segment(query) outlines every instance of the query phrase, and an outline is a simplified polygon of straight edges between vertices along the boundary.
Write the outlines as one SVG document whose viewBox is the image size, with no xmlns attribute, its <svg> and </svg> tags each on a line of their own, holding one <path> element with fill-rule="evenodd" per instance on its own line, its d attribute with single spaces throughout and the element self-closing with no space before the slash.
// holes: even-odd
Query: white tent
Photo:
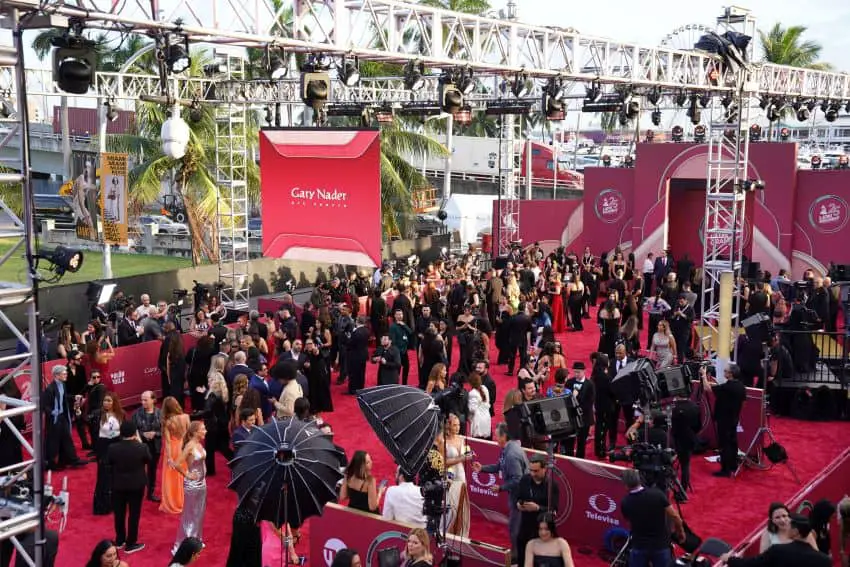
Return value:
<svg viewBox="0 0 850 567">
<path fill-rule="evenodd" d="M 478 240 L 478 233 L 482 231 L 489 231 L 492 226 L 493 201 L 498 197 L 494 195 L 481 195 L 453 194 L 443 208 L 448 215 L 445 222 L 448 229 L 459 233 L 461 244 L 465 245 Z"/>
</svg>

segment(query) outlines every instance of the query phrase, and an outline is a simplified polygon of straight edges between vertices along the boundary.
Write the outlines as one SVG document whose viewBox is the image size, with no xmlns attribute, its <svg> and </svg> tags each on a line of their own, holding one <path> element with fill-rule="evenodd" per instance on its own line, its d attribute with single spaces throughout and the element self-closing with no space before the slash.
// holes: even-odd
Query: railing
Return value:
<svg viewBox="0 0 850 567">
<path fill-rule="evenodd" d="M 547 178 L 531 177 L 532 187 L 539 188 L 547 188 L 554 187 L 558 189 L 583 191 L 583 183 L 580 183 L 559 178 L 555 179 L 551 178 Z M 469 180 L 486 182 L 498 184 L 500 178 L 498 173 L 489 174 L 479 173 L 471 173 L 452 171 L 452 179 Z M 445 176 L 445 171 L 440 169 L 429 169 L 425 168 L 424 172 L 426 176 L 441 177 Z M 524 183 L 526 178 L 521 175 L 517 177 Z"/>
<path fill-rule="evenodd" d="M 791 355 L 795 370 L 793 376 L 783 378 L 778 387 L 798 387 L 804 384 L 811 387 L 827 386 L 833 388 L 846 387 L 850 378 L 850 361 L 847 354 L 850 349 L 850 335 L 845 332 L 834 332 L 791 330 L 779 330 L 782 341 Z"/>
<path fill-rule="evenodd" d="M 54 132 L 37 129 L 31 129 L 29 133 L 31 141 L 41 140 L 59 143 L 63 140 L 63 135 Z M 69 137 L 72 145 L 75 144 L 83 146 L 87 146 L 92 144 L 96 138 L 91 135 L 70 135 Z M 18 132 L 11 138 L 7 144 L 11 147 L 18 147 L 20 136 Z"/>
<path fill-rule="evenodd" d="M 412 198 L 414 210 L 419 213 L 426 212 L 437 207 L 437 190 L 431 187 L 426 188 L 421 188 L 417 189 L 412 192 Z"/>
</svg>

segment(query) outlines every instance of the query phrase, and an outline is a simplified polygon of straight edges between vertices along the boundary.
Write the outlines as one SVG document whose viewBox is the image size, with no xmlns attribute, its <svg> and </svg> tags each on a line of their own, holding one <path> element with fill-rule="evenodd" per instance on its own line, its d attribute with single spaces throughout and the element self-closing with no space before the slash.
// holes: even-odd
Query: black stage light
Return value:
<svg viewBox="0 0 850 567">
<path fill-rule="evenodd" d="M 623 163 L 623 167 L 627 168 L 631 168 L 634 167 L 634 158 L 631 154 L 624 156 Z"/>
<path fill-rule="evenodd" d="M 553 121 L 560 121 L 565 119 L 564 103 L 547 92 L 544 92 L 543 97 L 542 106 L 548 120 Z"/>
<path fill-rule="evenodd" d="M 836 103 L 831 103 L 825 112 L 825 120 L 828 122 L 833 122 L 837 119 L 840 106 Z"/>
<path fill-rule="evenodd" d="M 660 101 L 661 97 L 661 92 L 659 88 L 654 88 L 648 93 L 647 98 L 648 102 L 654 106 L 657 106 Z"/>
<path fill-rule="evenodd" d="M 697 95 L 691 95 L 689 107 L 686 113 L 690 119 L 692 124 L 696 125 L 701 122 L 701 111 L 698 103 L 698 99 Z"/>
<path fill-rule="evenodd" d="M 783 141 L 787 141 L 790 137 L 790 130 L 786 127 L 784 127 L 780 129 L 780 139 Z"/>
<path fill-rule="evenodd" d="M 684 133 L 684 129 L 681 126 L 677 125 L 672 128 L 671 135 L 673 142 L 682 142 Z"/>
<path fill-rule="evenodd" d="M 798 101 L 799 102 L 794 103 L 793 107 L 795 111 L 797 120 L 801 122 L 807 121 L 810 118 L 811 112 L 807 105 L 805 105 Z"/>
<path fill-rule="evenodd" d="M 660 110 L 654 110 L 651 114 L 651 121 L 654 126 L 660 126 L 661 122 L 662 115 Z"/>
<path fill-rule="evenodd" d="M 530 92 L 527 75 L 523 73 L 517 73 L 514 79 L 511 83 L 511 91 L 515 97 L 520 98 L 527 96 Z"/>
<path fill-rule="evenodd" d="M 115 122 L 119 116 L 118 108 L 117 110 L 114 100 L 109 100 L 103 104 L 106 106 L 106 117 L 109 122 Z"/>
<path fill-rule="evenodd" d="M 602 156 L 602 162 L 604 167 L 610 167 L 611 165 L 612 159 L 611 161 L 611 156 L 607 154 L 606 154 Z"/>
<path fill-rule="evenodd" d="M 818 155 L 813 155 L 811 158 L 811 167 L 813 170 L 817 170 L 821 168 L 822 164 L 822 158 Z"/>
<path fill-rule="evenodd" d="M 405 65 L 403 82 L 406 90 L 417 91 L 423 88 L 425 84 L 424 73 L 425 75 L 425 68 L 424 63 L 415 61 L 410 61 Z"/>
<path fill-rule="evenodd" d="M 38 257 L 47 260 L 52 265 L 51 269 L 58 275 L 62 275 L 67 272 L 74 273 L 79 271 L 83 263 L 83 252 L 80 250 L 60 245 L 51 250 L 47 249 L 39 250 Z"/>
<path fill-rule="evenodd" d="M 191 58 L 189 54 L 189 45 L 187 36 L 182 36 L 182 42 L 173 43 L 169 45 L 166 54 L 166 63 L 168 68 L 171 73 L 181 73 L 187 70 L 191 65 Z"/>
<path fill-rule="evenodd" d="M 442 111 L 453 114 L 463 107 L 464 98 L 462 93 L 453 82 L 451 73 L 444 73 L 439 80 L 439 104 Z"/>
<path fill-rule="evenodd" d="M 682 107 L 684 106 L 688 99 L 687 95 L 684 91 L 680 91 L 676 96 L 675 98 L 675 102 L 677 106 Z"/>
<path fill-rule="evenodd" d="M 756 142 L 760 141 L 762 133 L 762 129 L 760 125 L 756 124 L 752 124 L 749 130 L 750 137 L 750 141 Z"/>
<path fill-rule="evenodd" d="M 598 83 L 592 83 L 591 86 L 586 89 L 586 100 L 593 103 L 599 101 L 602 95 L 602 91 Z"/>
<path fill-rule="evenodd" d="M 460 76 L 457 85 L 463 95 L 469 95 L 476 89 L 476 83 L 473 77 L 473 72 L 471 68 L 467 67 L 460 72 Z"/>
<path fill-rule="evenodd" d="M 97 64 L 96 43 L 79 35 L 68 33 L 61 37 L 54 38 L 52 44 L 55 48 L 53 54 L 53 79 L 61 90 L 73 94 L 85 95 L 94 84 Z"/>
<path fill-rule="evenodd" d="M 282 48 L 270 45 L 266 49 L 266 70 L 268 75 L 271 80 L 279 80 L 284 78 L 288 75 L 289 66 Z"/>
<path fill-rule="evenodd" d="M 695 127 L 694 132 L 694 138 L 695 142 L 700 143 L 704 143 L 706 136 L 706 130 L 705 126 L 700 124 Z"/>
<path fill-rule="evenodd" d="M 361 77 L 359 69 L 359 61 L 357 57 L 352 58 L 345 57 L 342 63 L 342 67 L 340 71 L 340 78 L 346 87 L 353 87 L 357 85 Z"/>
</svg>

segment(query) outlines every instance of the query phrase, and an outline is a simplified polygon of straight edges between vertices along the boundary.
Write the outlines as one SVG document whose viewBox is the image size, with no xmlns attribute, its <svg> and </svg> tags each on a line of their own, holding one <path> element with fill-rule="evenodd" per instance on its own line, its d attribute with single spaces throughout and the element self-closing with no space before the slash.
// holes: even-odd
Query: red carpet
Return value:
<svg viewBox="0 0 850 567">
<path fill-rule="evenodd" d="M 719 479 L 709 474 L 718 468 L 699 457 L 694 457 L 692 479 L 695 490 L 689 503 L 683 506 L 686 519 L 696 533 L 703 537 L 717 537 L 736 544 L 764 519 L 770 501 L 790 499 L 799 489 L 788 470 L 781 466 L 766 472 L 746 471 L 737 480 Z M 93 463 L 83 470 L 67 472 L 72 498 L 68 526 L 61 538 L 58 566 L 69 567 L 84 564 L 98 539 L 114 537 L 112 516 L 92 516 L 91 510 L 96 471 Z M 846 447 L 850 425 L 844 422 L 814 423 L 774 418 L 771 423 L 777 440 L 785 446 L 803 483 L 811 479 Z M 369 449 L 374 462 L 374 472 L 379 479 L 391 476 L 394 468 L 392 461 L 362 417 L 353 397 L 342 395 L 343 387 L 334 386 L 336 412 L 325 417 L 336 431 L 336 441 L 350 453 L 357 449 Z M 235 502 L 235 495 L 226 488 L 227 468 L 223 460 L 219 464 L 219 475 L 208 479 L 209 493 L 205 529 L 206 548 L 196 564 L 200 566 L 224 566 L 229 548 L 231 518 Z M 164 567 L 170 557 L 169 551 L 176 535 L 178 517 L 161 514 L 155 505 L 146 501 L 142 512 L 140 538 L 147 546 L 143 551 L 123 558 L 133 567 Z M 586 361 L 598 343 L 598 332 L 593 324 L 582 333 L 570 333 L 560 336 L 569 364 L 578 359 Z M 501 545 L 507 545 L 506 529 L 473 517 L 472 538 Z M 504 367 L 492 367 L 492 374 L 498 385 L 497 414 L 504 394 L 515 384 L 515 378 L 504 376 Z M 574 549 L 574 557 L 578 566 L 600 566 L 608 564 L 596 556 L 596 550 Z M 297 547 L 299 554 L 308 552 L 309 522 L 302 530 L 304 537 Z M 375 367 L 369 364 L 367 385 L 375 385 Z M 313 567 L 325 567 L 322 558 L 307 558 Z M 414 370 L 410 383 L 417 383 Z M 58 478 L 54 476 L 54 486 L 59 486 Z M 491 351 L 494 360 L 496 352 L 494 347 Z"/>
</svg>

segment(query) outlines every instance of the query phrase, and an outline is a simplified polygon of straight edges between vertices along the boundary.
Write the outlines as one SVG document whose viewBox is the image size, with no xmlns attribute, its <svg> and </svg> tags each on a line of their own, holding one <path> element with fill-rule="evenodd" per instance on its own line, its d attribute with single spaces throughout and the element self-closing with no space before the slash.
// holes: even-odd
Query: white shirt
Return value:
<svg viewBox="0 0 850 567">
<path fill-rule="evenodd" d="M 409 482 L 404 482 L 398 485 L 388 488 L 385 494 L 382 515 L 384 519 L 397 521 L 414 526 L 425 528 L 427 521 L 422 512 L 423 504 L 423 498 L 419 487 Z"/>
<path fill-rule="evenodd" d="M 615 372 L 618 372 L 624 368 L 629 362 L 627 357 L 622 360 L 622 361 L 618 359 L 615 359 Z"/>
<path fill-rule="evenodd" d="M 138 314 L 140 319 L 150 316 L 152 317 L 157 314 L 159 310 L 158 310 L 157 306 L 152 303 L 146 306 L 144 305 L 139 305 L 136 309 L 136 313 Z"/>
<path fill-rule="evenodd" d="M 648 258 L 646 258 L 643 263 L 643 273 L 648 274 L 652 274 L 654 271 L 654 262 Z"/>
</svg>

